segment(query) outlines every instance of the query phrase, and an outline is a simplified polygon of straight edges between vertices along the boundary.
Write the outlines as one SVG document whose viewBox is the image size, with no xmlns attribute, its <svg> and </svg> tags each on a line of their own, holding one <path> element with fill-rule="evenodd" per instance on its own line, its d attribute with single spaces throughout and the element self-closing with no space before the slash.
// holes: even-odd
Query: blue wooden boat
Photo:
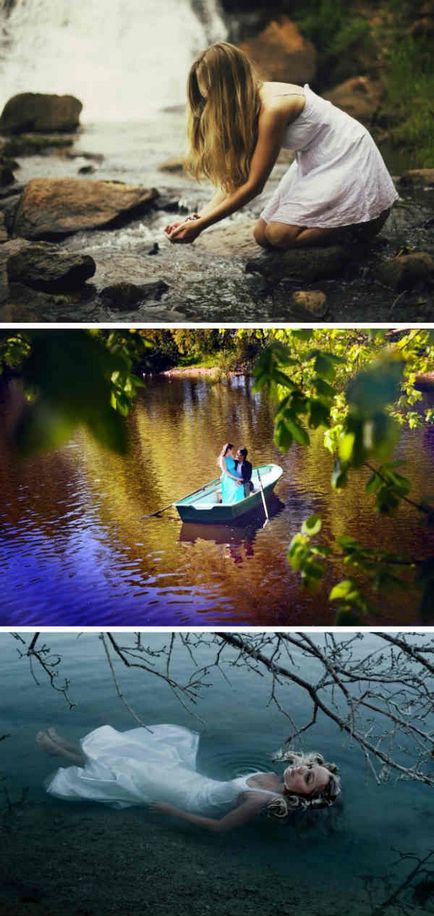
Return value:
<svg viewBox="0 0 434 916">
<path fill-rule="evenodd" d="M 234 519 L 239 520 L 253 510 L 258 509 L 262 503 L 261 489 L 259 479 L 261 480 L 265 498 L 271 494 L 276 484 L 283 474 L 282 468 L 275 464 L 266 464 L 253 469 L 252 480 L 254 491 L 242 500 L 232 504 L 225 504 L 221 502 L 221 482 L 219 477 L 175 503 L 174 505 L 183 521 L 188 522 L 211 524 L 217 523 L 230 524 Z"/>
</svg>

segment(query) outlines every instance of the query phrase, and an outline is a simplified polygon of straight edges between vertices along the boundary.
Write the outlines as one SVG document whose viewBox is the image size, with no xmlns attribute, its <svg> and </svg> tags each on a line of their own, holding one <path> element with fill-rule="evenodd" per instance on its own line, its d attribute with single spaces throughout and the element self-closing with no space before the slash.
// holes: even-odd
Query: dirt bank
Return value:
<svg viewBox="0 0 434 916">
<path fill-rule="evenodd" d="M 373 908 L 361 900 L 340 896 L 339 891 L 317 894 L 299 885 L 288 862 L 288 876 L 282 876 L 265 866 L 261 869 L 253 860 L 250 867 L 237 861 L 237 849 L 245 858 L 246 836 L 242 830 L 239 834 L 239 841 L 205 834 L 193 828 L 181 828 L 137 808 L 119 812 L 97 807 L 71 806 L 67 808 L 62 803 L 48 803 L 43 805 L 27 804 L 1 820 L 0 911 L 3 916 L 135 916 L 148 913 L 157 916 L 312 916 L 369 916 Z M 391 905 L 387 910 L 389 916 L 397 912 Z"/>
</svg>

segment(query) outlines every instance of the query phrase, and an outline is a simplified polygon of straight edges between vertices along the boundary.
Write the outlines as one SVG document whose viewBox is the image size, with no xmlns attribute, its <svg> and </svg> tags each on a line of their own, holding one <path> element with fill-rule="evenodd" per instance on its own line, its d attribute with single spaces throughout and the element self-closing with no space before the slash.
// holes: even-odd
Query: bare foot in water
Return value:
<svg viewBox="0 0 434 916">
<path fill-rule="evenodd" d="M 68 742 L 59 735 L 53 727 L 51 727 L 45 731 L 38 732 L 36 736 L 36 741 L 40 748 L 52 756 L 58 756 L 63 757 L 71 761 L 80 766 L 84 766 L 85 758 L 79 745 L 75 745 Z"/>
<path fill-rule="evenodd" d="M 40 748 L 49 754 L 53 756 L 57 756 L 62 755 L 62 750 L 58 743 L 50 736 L 49 731 L 39 731 L 36 736 L 36 741 Z"/>
</svg>

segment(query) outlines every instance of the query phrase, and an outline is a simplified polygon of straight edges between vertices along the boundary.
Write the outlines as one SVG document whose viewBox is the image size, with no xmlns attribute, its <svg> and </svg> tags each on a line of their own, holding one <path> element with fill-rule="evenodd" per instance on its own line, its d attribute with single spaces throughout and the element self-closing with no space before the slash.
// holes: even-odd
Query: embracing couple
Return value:
<svg viewBox="0 0 434 916">
<path fill-rule="evenodd" d="M 218 459 L 218 464 L 222 472 L 221 479 L 221 485 L 222 503 L 226 504 L 230 504 L 238 502 L 249 496 L 254 489 L 251 481 L 252 473 L 252 465 L 247 459 L 248 452 L 245 447 L 239 448 L 235 451 L 233 444 L 227 442 L 223 447 Z"/>
</svg>

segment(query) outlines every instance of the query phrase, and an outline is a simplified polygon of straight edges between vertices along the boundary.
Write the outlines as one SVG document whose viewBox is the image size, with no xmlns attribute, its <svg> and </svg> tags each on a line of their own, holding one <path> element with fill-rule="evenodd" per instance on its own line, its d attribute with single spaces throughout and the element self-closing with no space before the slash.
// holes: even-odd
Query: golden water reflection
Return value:
<svg viewBox="0 0 434 916">
<path fill-rule="evenodd" d="M 313 596 L 305 593 L 289 569 L 285 555 L 288 542 L 307 516 L 317 511 L 323 516 L 325 538 L 351 533 L 368 546 L 381 545 L 393 551 L 428 553 L 427 533 L 405 504 L 392 520 L 374 514 L 364 492 L 365 472 L 360 472 L 342 494 L 333 492 L 329 484 L 331 460 L 321 445 L 321 433 L 314 434 L 311 449 L 293 448 L 282 457 L 272 444 L 272 407 L 265 396 L 253 394 L 249 380 L 236 379 L 226 384 L 212 384 L 206 379 L 149 379 L 129 421 L 131 446 L 127 458 L 102 450 L 87 433 L 80 432 L 69 445 L 50 454 L 17 464 L 3 451 L 0 457 L 3 489 L 0 583 L 6 596 L 2 623 L 160 625 L 235 623 L 257 625 L 329 625 L 334 617 L 326 599 L 332 579 L 328 576 L 320 592 Z M 246 529 L 182 525 L 173 509 L 159 518 L 145 519 L 146 515 L 176 500 L 217 475 L 216 456 L 227 439 L 248 447 L 254 463 L 275 461 L 284 467 L 270 524 L 264 527 L 262 516 Z M 431 476 L 434 450 L 433 429 L 405 432 L 398 457 L 407 460 L 416 495 L 422 495 Z M 397 596 L 382 602 L 380 618 L 366 623 L 400 624 L 417 622 L 415 595 Z"/>
</svg>

